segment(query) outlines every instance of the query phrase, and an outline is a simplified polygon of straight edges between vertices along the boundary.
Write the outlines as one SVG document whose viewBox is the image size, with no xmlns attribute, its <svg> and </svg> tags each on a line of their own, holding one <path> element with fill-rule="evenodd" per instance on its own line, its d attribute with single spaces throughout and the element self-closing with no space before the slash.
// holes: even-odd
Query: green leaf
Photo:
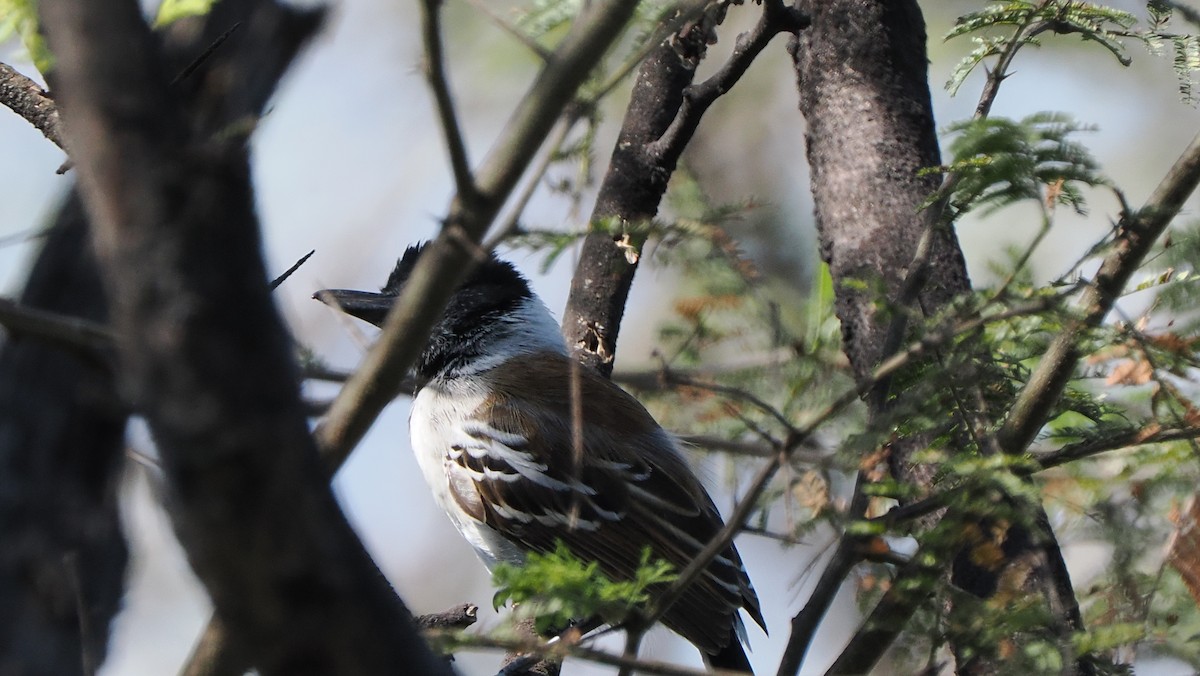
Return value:
<svg viewBox="0 0 1200 676">
<path fill-rule="evenodd" d="M 206 15 L 215 3 L 215 0 L 163 0 L 159 8 L 154 21 L 154 28 L 160 28 L 187 17 Z"/>
<path fill-rule="evenodd" d="M 6 41 L 14 36 L 19 37 L 35 67 L 44 75 L 53 67 L 53 58 L 38 28 L 35 0 L 0 0 L 0 42 Z"/>
<path fill-rule="evenodd" d="M 539 633 L 564 627 L 574 620 L 599 617 L 607 623 L 617 624 L 625 620 L 630 613 L 650 600 L 649 587 L 670 583 L 676 577 L 671 564 L 652 559 L 649 548 L 644 549 L 637 569 L 631 579 L 619 581 L 611 579 L 601 570 L 596 562 L 585 563 L 573 556 L 565 544 L 559 541 L 552 552 L 527 554 L 524 566 L 500 564 L 493 570 L 493 580 L 498 589 L 493 599 L 494 606 L 499 607 L 508 602 L 519 605 L 521 613 L 533 615 Z"/>
<path fill-rule="evenodd" d="M 1041 112 L 1018 121 L 996 117 L 954 124 L 949 131 L 957 136 L 949 145 L 954 160 L 947 169 L 960 177 L 952 202 L 959 211 L 983 207 L 987 213 L 1022 200 L 1049 200 L 1053 203 L 1068 206 L 1080 213 L 1085 213 L 1085 203 L 1077 184 L 1094 186 L 1107 184 L 1107 180 L 1098 173 L 1098 165 L 1086 148 L 1070 138 L 1075 134 L 1096 128 L 1079 124 L 1065 114 Z"/>
</svg>

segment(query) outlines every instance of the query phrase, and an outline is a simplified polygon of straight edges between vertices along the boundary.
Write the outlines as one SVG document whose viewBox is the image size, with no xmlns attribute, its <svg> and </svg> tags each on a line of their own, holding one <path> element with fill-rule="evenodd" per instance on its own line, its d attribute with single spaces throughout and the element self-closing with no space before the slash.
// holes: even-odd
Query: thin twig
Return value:
<svg viewBox="0 0 1200 676">
<path fill-rule="evenodd" d="M 512 652 L 529 653 L 551 658 L 571 657 L 616 667 L 631 667 L 639 673 L 657 676 L 746 676 L 741 672 L 720 669 L 698 670 L 659 661 L 640 659 L 631 659 L 623 655 L 616 655 L 567 641 L 555 640 L 548 642 L 524 639 L 508 639 L 492 636 L 464 634 L 456 631 L 432 630 L 424 632 L 424 636 L 434 645 L 450 649 L 461 647 L 496 649 Z"/>
<path fill-rule="evenodd" d="M 1066 445 L 1056 450 L 1032 454 L 1034 459 L 1042 469 L 1047 469 L 1107 452 L 1122 450 L 1138 446 L 1173 441 L 1188 441 L 1200 438 L 1200 427 L 1185 425 L 1179 427 L 1155 429 L 1155 423 L 1149 423 L 1139 429 L 1107 436 L 1103 439 L 1083 441 Z"/>
<path fill-rule="evenodd" d="M 200 54 L 194 59 L 175 76 L 170 83 L 172 87 L 187 79 L 202 65 L 211 58 L 214 53 L 240 28 L 242 22 L 235 22 L 232 26 L 219 36 Z"/>
<path fill-rule="evenodd" d="M 90 357 L 104 354 L 113 349 L 115 339 L 111 330 L 106 326 L 92 321 L 37 309 L 27 307 L 8 299 L 0 298 L 0 324 L 13 333 L 18 333 L 49 340 Z"/>
<path fill-rule="evenodd" d="M 790 434 L 795 434 L 797 430 L 793 423 L 784 414 L 756 395 L 746 390 L 709 381 L 703 381 L 675 373 L 664 367 L 660 373 L 659 377 L 662 382 L 670 385 L 693 388 L 718 394 L 733 400 L 737 400 L 746 402 L 775 420 Z"/>
<path fill-rule="evenodd" d="M 269 283 L 269 290 L 273 291 L 279 287 L 282 283 L 301 267 L 315 252 L 315 250 L 311 250 L 299 259 L 288 269 L 283 273 Z"/>
<path fill-rule="evenodd" d="M 423 64 L 428 84 L 433 94 L 454 177 L 459 199 L 469 205 L 478 198 L 478 189 L 471 173 L 469 160 L 450 89 L 444 61 L 440 16 L 441 0 L 424 0 L 421 4 L 421 23 L 425 55 Z"/>
<path fill-rule="evenodd" d="M 667 590 L 655 600 L 655 604 L 645 615 L 645 622 L 655 622 L 676 601 L 707 567 L 713 558 L 727 548 L 757 505 L 759 499 L 777 470 L 790 461 L 792 452 L 808 440 L 816 429 L 855 402 L 881 380 L 889 377 L 925 353 L 947 343 L 960 335 L 977 330 L 988 323 L 1020 314 L 1043 311 L 1054 302 L 1050 299 L 1039 299 L 1021 307 L 986 317 L 976 317 L 938 329 L 931 330 L 922 338 L 882 363 L 873 371 L 869 379 L 836 398 L 804 425 L 793 428 L 786 443 L 757 473 L 723 527 L 680 573 Z"/>
<path fill-rule="evenodd" d="M 682 149 L 690 140 L 704 113 L 719 97 L 729 91 L 741 78 L 772 38 L 781 33 L 795 33 L 809 25 L 809 18 L 793 7 L 787 6 L 779 0 L 767 0 L 762 3 L 763 11 L 757 24 L 749 33 L 738 36 L 732 55 L 718 71 L 703 82 L 687 89 L 679 112 L 661 138 L 646 149 L 651 156 L 658 157 L 678 156 Z"/>
<path fill-rule="evenodd" d="M 579 119 L 577 106 L 568 106 L 563 116 L 558 122 L 546 148 L 542 152 L 541 157 L 526 179 L 526 184 L 513 201 L 506 218 L 493 227 L 493 232 L 482 247 L 487 250 L 492 250 L 508 237 L 520 230 L 520 217 L 536 192 L 549 168 L 557 158 L 558 154 L 570 133 Z"/>
<path fill-rule="evenodd" d="M 469 5 L 489 18 L 501 30 L 517 40 L 537 56 L 543 62 L 547 61 L 552 57 L 552 52 L 541 45 L 513 24 L 505 20 L 494 11 L 488 3 L 482 0 L 465 0 Z"/>
</svg>

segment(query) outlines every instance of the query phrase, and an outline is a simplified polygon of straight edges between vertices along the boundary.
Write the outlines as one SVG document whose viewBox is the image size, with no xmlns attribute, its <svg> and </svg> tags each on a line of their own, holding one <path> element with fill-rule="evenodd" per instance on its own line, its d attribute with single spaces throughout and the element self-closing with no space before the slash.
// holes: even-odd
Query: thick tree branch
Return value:
<svg viewBox="0 0 1200 676">
<path fill-rule="evenodd" d="M 540 145 L 591 70 L 597 55 L 605 52 L 617 38 L 638 3 L 634 0 L 614 0 L 587 5 L 524 98 L 474 178 L 480 197 L 470 204 L 460 196 L 453 199 L 441 234 L 427 249 L 386 321 L 381 335 L 358 369 L 342 389 L 317 433 L 318 442 L 331 465 L 340 465 L 385 406 L 398 393 L 401 380 L 423 345 L 424 339 L 454 289 L 467 274 L 473 261 L 485 254 L 478 244 Z"/>
<path fill-rule="evenodd" d="M 764 16 L 750 38 L 741 42 L 730 63 L 694 92 L 694 101 L 689 96 L 697 63 L 703 59 L 715 30 L 724 19 L 728 2 L 716 3 L 651 52 L 641 66 L 623 124 L 590 220 L 591 224 L 612 223 L 635 228 L 654 217 L 679 158 L 709 104 L 732 87 L 771 37 L 782 31 L 794 32 L 804 25 L 804 18 L 777 2 L 764 2 Z M 622 234 L 596 228 L 585 237 L 563 320 L 563 332 L 577 360 L 607 375 L 611 373 L 620 324 L 637 262 L 627 256 L 628 244 L 622 241 Z"/>
<path fill-rule="evenodd" d="M 235 8 L 249 16 L 236 53 L 257 55 L 252 69 L 231 58 L 214 60 L 193 88 L 219 91 L 221 95 L 196 99 L 186 113 L 178 93 L 169 88 L 164 65 L 136 2 L 100 3 L 48 0 L 37 3 L 56 62 L 56 90 L 94 229 L 93 237 L 111 307 L 126 391 L 155 434 L 171 490 L 169 508 L 190 561 L 239 648 L 264 673 L 393 673 L 408 667 L 430 674 L 447 673 L 446 666 L 420 640 L 410 615 L 375 568 L 334 501 L 304 422 L 288 338 L 266 291 L 245 146 L 238 136 L 212 134 L 257 114 L 275 82 L 317 23 L 315 16 L 294 13 L 265 2 L 224 3 L 213 10 L 213 17 Z"/>
<path fill-rule="evenodd" d="M 1200 182 L 1200 135 L 1188 146 L 1140 211 L 1123 215 L 1114 247 L 1079 302 L 1083 314 L 1058 334 L 1014 404 L 1005 423 L 996 433 L 996 444 L 1007 453 L 1024 453 L 1059 398 L 1078 361 L 1078 342 L 1085 331 L 1100 324 L 1149 250 Z M 924 598 L 922 594 L 904 593 L 884 598 L 868 620 L 867 628 L 856 635 L 831 672 L 848 668 L 852 674 L 875 663 L 902 626 L 886 624 L 896 618 L 906 616 Z M 1039 565 L 1049 572 L 1041 582 L 1048 587 L 1047 597 L 1061 602 L 1075 598 L 1069 586 L 1063 586 L 1067 576 L 1060 552 L 1043 513 L 1038 513 L 1035 547 L 1042 558 Z M 1077 606 L 1054 607 L 1062 616 L 1060 632 L 1076 631 L 1081 628 Z M 913 577 L 904 576 L 904 586 L 929 591 L 922 581 L 929 579 L 929 572 L 921 570 Z M 1060 456 L 1065 462 L 1075 454 L 1093 450 L 1089 444 Z M 1081 672 L 1092 671 L 1085 655 L 1076 665 Z M 1127 441 L 1135 444 L 1139 435 L 1133 433 Z M 926 554 L 934 560 L 945 551 Z"/>
</svg>

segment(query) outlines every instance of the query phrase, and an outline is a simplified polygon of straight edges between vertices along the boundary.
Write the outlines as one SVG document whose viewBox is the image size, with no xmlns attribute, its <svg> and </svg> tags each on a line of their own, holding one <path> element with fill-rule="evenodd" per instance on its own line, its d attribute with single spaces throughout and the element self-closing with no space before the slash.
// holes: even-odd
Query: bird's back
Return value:
<svg viewBox="0 0 1200 676">
<path fill-rule="evenodd" d="M 413 443 L 426 476 L 451 518 L 489 564 L 517 555 L 516 551 L 550 552 L 560 540 L 581 560 L 594 561 L 613 579 L 632 579 L 644 549 L 682 571 L 723 526 L 719 513 L 671 439 L 636 399 L 605 379 L 559 353 L 543 352 L 518 360 L 510 360 L 468 377 L 435 381 L 419 394 L 413 410 Z M 735 547 L 730 544 L 664 615 L 662 622 L 711 656 L 735 645 L 740 624 L 737 610 L 743 606 L 756 622 L 763 624 L 758 601 Z"/>
</svg>

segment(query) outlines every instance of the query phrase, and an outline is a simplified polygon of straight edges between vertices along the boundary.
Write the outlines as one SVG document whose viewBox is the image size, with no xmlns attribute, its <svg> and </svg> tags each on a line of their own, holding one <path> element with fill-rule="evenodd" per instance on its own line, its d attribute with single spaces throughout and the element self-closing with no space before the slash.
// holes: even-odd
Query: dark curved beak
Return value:
<svg viewBox="0 0 1200 676">
<path fill-rule="evenodd" d="M 312 297 L 330 306 L 337 308 L 350 315 L 368 322 L 376 326 L 381 327 L 396 298 L 392 295 L 363 291 L 340 289 L 324 289 L 316 292 Z"/>
</svg>

